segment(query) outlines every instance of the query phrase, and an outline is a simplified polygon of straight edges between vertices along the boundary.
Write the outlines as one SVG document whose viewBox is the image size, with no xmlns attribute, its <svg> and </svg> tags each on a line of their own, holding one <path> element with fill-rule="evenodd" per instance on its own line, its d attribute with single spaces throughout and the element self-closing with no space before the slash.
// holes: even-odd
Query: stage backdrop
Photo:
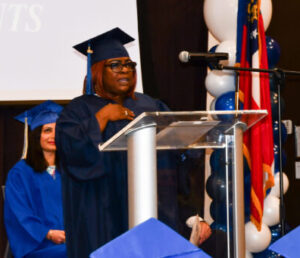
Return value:
<svg viewBox="0 0 300 258">
<path fill-rule="evenodd" d="M 62 1 L 56 0 L 49 1 L 37 0 L 0 0 L 0 36 L 1 40 L 0 57 L 0 101 L 60 99 L 70 99 L 81 94 L 83 79 L 86 73 L 86 59 L 75 51 L 72 46 L 115 27 L 119 27 L 136 39 L 128 48 L 131 58 L 140 64 L 136 4 L 136 0 L 112 0 L 108 1 L 90 0 L 81 1 L 67 0 Z M 137 91 L 142 91 L 141 80 L 138 81 Z M 137 67 L 139 79 L 141 69 Z"/>
</svg>

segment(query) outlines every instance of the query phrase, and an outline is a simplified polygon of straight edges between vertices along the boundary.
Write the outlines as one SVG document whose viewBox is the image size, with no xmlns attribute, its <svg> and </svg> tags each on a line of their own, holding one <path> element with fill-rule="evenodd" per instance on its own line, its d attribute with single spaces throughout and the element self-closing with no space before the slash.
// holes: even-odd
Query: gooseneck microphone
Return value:
<svg viewBox="0 0 300 258">
<path fill-rule="evenodd" d="M 199 61 L 214 62 L 218 62 L 221 60 L 228 60 L 229 56 L 228 53 L 208 53 L 210 52 L 204 53 L 193 53 L 186 51 L 181 51 L 179 54 L 179 60 L 184 63 L 186 63 L 190 61 Z"/>
</svg>

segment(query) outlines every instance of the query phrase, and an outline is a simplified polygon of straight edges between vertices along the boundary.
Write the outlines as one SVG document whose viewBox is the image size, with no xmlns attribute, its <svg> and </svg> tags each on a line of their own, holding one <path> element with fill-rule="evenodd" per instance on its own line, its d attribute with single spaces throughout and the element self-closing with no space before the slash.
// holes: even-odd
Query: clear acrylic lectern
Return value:
<svg viewBox="0 0 300 258">
<path fill-rule="evenodd" d="M 229 216 L 229 193 L 228 180 L 226 180 L 227 186 L 226 194 L 227 206 L 227 230 L 228 240 L 231 238 L 232 242 L 234 257 L 245 257 L 244 204 L 244 190 L 243 157 L 242 149 L 243 139 L 243 132 L 248 129 L 266 116 L 267 110 L 242 110 L 240 111 L 203 111 L 181 112 L 145 112 L 140 115 L 107 141 L 99 146 L 99 151 L 116 151 L 127 150 L 128 154 L 128 189 L 129 211 L 129 227 L 131 228 L 143 222 L 151 217 L 157 218 L 157 193 L 156 150 L 187 149 L 196 149 L 217 148 L 225 150 L 226 164 L 226 174 L 232 174 L 232 180 L 231 189 L 232 195 L 232 217 Z M 232 238 L 230 236 L 229 223 L 231 218 L 232 230 Z M 228 257 L 230 257 L 230 241 L 226 241 L 228 242 Z"/>
</svg>

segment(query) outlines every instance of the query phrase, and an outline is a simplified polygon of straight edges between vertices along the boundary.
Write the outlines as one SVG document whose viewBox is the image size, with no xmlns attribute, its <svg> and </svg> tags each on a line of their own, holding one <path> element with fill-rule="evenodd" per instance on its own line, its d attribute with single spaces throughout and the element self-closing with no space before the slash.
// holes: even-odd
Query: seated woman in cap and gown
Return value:
<svg viewBox="0 0 300 258">
<path fill-rule="evenodd" d="M 77 258 L 88 257 L 91 252 L 128 230 L 127 169 L 127 152 L 100 152 L 97 146 L 114 135 L 141 113 L 148 111 L 168 111 L 169 109 L 162 101 L 154 99 L 147 95 L 135 92 L 136 78 L 135 62 L 131 60 L 127 51 L 123 45 L 135 40 L 117 27 L 103 34 L 75 46 L 73 47 L 83 54 L 88 56 L 88 71 L 84 84 L 85 94 L 74 99 L 64 108 L 57 122 L 56 131 L 56 141 L 62 175 L 63 203 L 68 257 Z M 180 161 L 175 153 L 165 154 L 158 155 L 158 209 L 159 219 L 176 230 L 177 219 L 177 180 L 176 167 Z"/>
<path fill-rule="evenodd" d="M 22 159 L 15 164 L 8 173 L 5 189 L 4 216 L 4 221 L 7 234 L 13 256 L 16 258 L 24 257 L 29 258 L 41 257 L 45 258 L 49 257 L 59 257 L 63 258 L 67 257 L 65 242 L 65 235 L 63 223 L 61 184 L 61 176 L 59 171 L 55 168 L 56 160 L 55 129 L 56 121 L 62 109 L 61 106 L 51 101 L 46 101 L 16 117 L 16 119 L 24 123 L 26 132 L 29 124 L 30 128 L 27 150 L 27 132 L 25 134 L 24 147 Z"/>
</svg>

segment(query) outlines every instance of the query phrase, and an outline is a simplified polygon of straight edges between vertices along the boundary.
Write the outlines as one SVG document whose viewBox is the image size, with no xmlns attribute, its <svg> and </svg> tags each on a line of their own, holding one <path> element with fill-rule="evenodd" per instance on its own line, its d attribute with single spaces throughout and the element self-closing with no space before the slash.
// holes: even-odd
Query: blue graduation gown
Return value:
<svg viewBox="0 0 300 258">
<path fill-rule="evenodd" d="M 129 120 L 121 120 L 108 123 L 106 128 L 102 134 L 94 114 L 109 103 L 115 102 L 92 95 L 84 95 L 72 100 L 61 113 L 56 125 L 56 143 L 60 160 L 60 169 L 62 173 L 63 204 L 68 256 L 74 258 L 88 257 L 90 253 L 127 230 L 128 226 L 127 193 L 127 152 L 99 152 L 98 145 L 107 140 L 130 122 Z M 168 158 L 162 158 L 161 164 L 162 168 L 158 176 L 163 178 L 161 186 L 166 186 L 165 190 L 159 192 L 160 203 L 167 203 L 163 200 L 169 200 L 172 205 L 167 206 L 162 216 L 164 222 L 171 221 L 176 214 L 176 205 L 173 205 L 176 200 L 176 174 L 171 171 Z M 135 113 L 136 117 L 145 111 L 165 111 L 169 110 L 165 104 L 144 94 L 136 93 L 136 100 L 127 97 L 123 105 Z M 169 199 L 170 195 L 174 199 L 173 203 Z"/>
<path fill-rule="evenodd" d="M 7 177 L 5 191 L 4 214 L 4 221 L 8 238 L 12 252 L 15 258 L 24 257 L 30 258 L 39 257 L 67 257 L 65 244 L 58 245 L 46 239 L 47 232 L 51 229 L 63 230 L 62 198 L 61 189 L 61 178 L 60 173 L 56 170 L 55 179 L 45 171 L 41 173 L 37 173 L 27 164 L 25 160 L 19 160 L 9 172 Z"/>
</svg>

